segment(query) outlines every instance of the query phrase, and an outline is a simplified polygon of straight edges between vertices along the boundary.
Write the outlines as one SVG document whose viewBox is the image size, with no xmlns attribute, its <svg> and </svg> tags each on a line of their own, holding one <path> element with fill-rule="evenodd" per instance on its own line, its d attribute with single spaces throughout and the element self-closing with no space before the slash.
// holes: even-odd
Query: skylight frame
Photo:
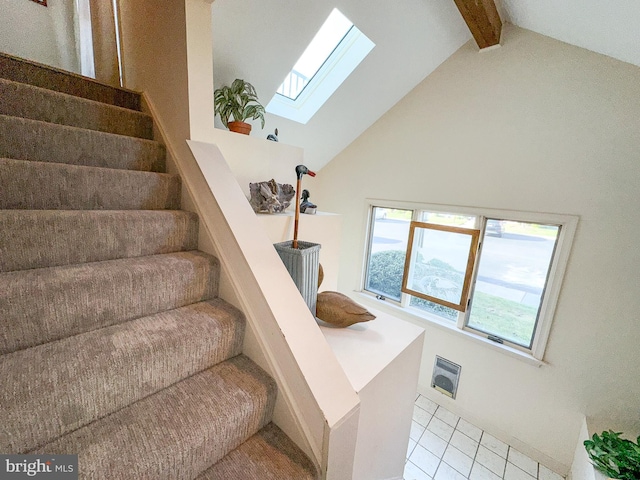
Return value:
<svg viewBox="0 0 640 480">
<path fill-rule="evenodd" d="M 331 59 L 350 33 L 352 29 L 357 28 L 353 23 L 351 26 L 335 46 L 330 53 L 325 59 L 320 66 L 315 72 L 307 81 L 307 82 L 298 93 L 295 98 L 290 97 L 286 95 L 279 93 L 279 89 L 283 87 L 285 82 L 283 82 L 276 92 L 276 94 L 281 96 L 290 100 L 296 101 L 304 91 L 313 81 L 319 73 Z M 296 72 L 294 67 L 288 75 L 288 76 Z"/>
<path fill-rule="evenodd" d="M 320 67 L 298 94 L 295 99 L 276 92 L 266 107 L 267 112 L 304 124 L 308 122 L 346 79 L 359 65 L 376 45 L 338 10 L 338 11 L 351 25 L 348 31 L 324 61 Z"/>
</svg>

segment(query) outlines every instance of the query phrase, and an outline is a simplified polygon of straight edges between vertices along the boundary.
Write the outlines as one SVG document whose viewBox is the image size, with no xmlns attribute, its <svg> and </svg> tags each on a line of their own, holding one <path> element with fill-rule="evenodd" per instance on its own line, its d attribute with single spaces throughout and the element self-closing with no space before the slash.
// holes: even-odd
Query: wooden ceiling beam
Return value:
<svg viewBox="0 0 640 480">
<path fill-rule="evenodd" d="M 499 15 L 497 8 L 493 0 L 454 0 L 463 18 L 467 24 L 474 38 L 480 49 L 485 48 L 499 44 L 502 26 L 502 22 Z"/>
</svg>

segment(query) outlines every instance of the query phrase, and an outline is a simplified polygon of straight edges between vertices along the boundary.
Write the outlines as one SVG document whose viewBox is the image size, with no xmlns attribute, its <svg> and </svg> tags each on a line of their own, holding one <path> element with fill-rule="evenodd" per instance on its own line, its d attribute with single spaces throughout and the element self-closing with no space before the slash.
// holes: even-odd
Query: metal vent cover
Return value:
<svg viewBox="0 0 640 480">
<path fill-rule="evenodd" d="M 436 356 L 432 379 L 431 386 L 440 392 L 454 399 L 455 399 L 459 381 L 461 366 L 441 357 Z"/>
</svg>

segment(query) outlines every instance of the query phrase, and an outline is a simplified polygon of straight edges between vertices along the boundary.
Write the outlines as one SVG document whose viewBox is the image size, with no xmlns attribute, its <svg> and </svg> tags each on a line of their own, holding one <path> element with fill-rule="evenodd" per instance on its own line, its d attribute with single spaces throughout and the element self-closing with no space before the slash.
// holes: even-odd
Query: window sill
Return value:
<svg viewBox="0 0 640 480">
<path fill-rule="evenodd" d="M 414 314 L 404 308 L 385 301 L 377 300 L 374 295 L 360 291 L 354 291 L 354 293 L 362 303 L 391 314 L 403 320 L 411 322 L 420 326 L 432 326 L 445 331 L 454 335 L 460 336 L 470 341 L 481 344 L 493 350 L 529 364 L 536 367 L 547 365 L 547 363 L 534 357 L 529 353 L 524 352 L 515 348 L 497 343 L 467 331 L 458 329 L 457 327 L 433 315 L 428 315 L 423 316 Z"/>
</svg>

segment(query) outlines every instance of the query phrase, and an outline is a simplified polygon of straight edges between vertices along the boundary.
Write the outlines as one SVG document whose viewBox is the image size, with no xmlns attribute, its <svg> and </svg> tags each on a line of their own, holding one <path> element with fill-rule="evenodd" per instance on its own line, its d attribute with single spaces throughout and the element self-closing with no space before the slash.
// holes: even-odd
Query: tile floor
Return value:
<svg viewBox="0 0 640 480">
<path fill-rule="evenodd" d="M 403 480 L 563 480 L 561 476 L 513 448 L 423 396 L 418 395 L 415 405 Z"/>
</svg>

